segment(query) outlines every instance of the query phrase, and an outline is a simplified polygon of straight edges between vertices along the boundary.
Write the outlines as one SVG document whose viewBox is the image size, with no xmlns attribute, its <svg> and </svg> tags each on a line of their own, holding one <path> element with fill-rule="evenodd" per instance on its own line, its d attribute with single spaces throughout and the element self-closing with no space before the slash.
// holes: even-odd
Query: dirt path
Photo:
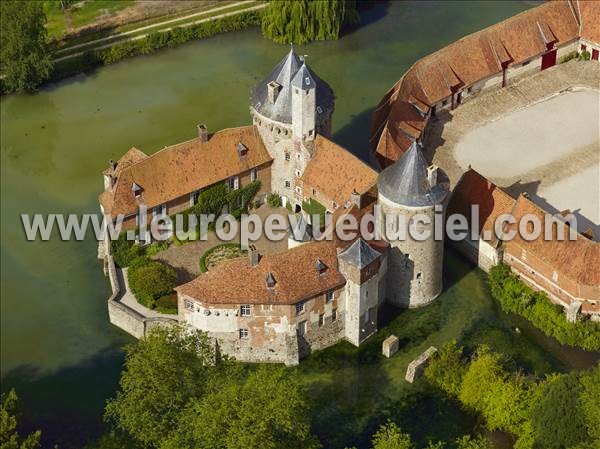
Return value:
<svg viewBox="0 0 600 449">
<path fill-rule="evenodd" d="M 62 54 L 79 48 L 90 47 L 85 50 L 54 59 L 54 62 L 58 62 L 79 56 L 88 51 L 105 49 L 117 44 L 120 44 L 125 42 L 139 40 L 144 38 L 153 32 L 166 32 L 171 30 L 176 27 L 186 27 L 238 14 L 245 12 L 257 10 L 266 7 L 266 3 L 262 3 L 254 6 L 225 13 L 191 22 L 165 28 L 160 28 L 165 25 L 190 19 L 197 16 L 211 14 L 226 9 L 230 9 L 240 5 L 254 3 L 254 0 L 244 0 L 244 1 L 233 3 L 181 17 L 167 20 L 154 24 L 148 25 L 121 33 L 101 38 L 88 42 L 57 50 L 55 54 Z M 125 39 L 120 39 L 146 30 L 151 30 L 153 31 Z M 107 41 L 114 41 L 104 45 L 97 45 Z"/>
</svg>

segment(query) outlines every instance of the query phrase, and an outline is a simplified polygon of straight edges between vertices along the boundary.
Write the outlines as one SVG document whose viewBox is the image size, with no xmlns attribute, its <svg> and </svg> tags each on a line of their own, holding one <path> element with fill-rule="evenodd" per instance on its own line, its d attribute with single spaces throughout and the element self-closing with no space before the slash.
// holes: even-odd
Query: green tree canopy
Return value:
<svg viewBox="0 0 600 449">
<path fill-rule="evenodd" d="M 541 384 L 533 402 L 531 417 L 536 448 L 553 449 L 569 448 L 588 440 L 585 417 L 580 402 L 579 397 L 582 387 L 575 375 L 554 375 Z M 595 407 L 600 407 L 598 402 Z M 594 425 L 598 427 L 598 422 Z"/>
<path fill-rule="evenodd" d="M 34 1 L 2 0 L 0 4 L 0 27 L 2 35 L 0 42 L 0 73 L 2 77 L 2 89 L 7 92 L 33 91 L 45 80 L 49 77 L 53 66 L 51 57 L 46 44 L 46 31 L 45 27 L 46 19 L 42 2 Z"/>
<path fill-rule="evenodd" d="M 321 447 L 318 441 L 311 434 L 307 406 L 297 377 L 289 373 L 285 368 L 262 365 L 246 377 L 229 375 L 223 379 L 217 379 L 208 393 L 202 397 L 192 400 L 181 416 L 179 429 L 171 440 L 164 443 L 161 449 L 234 449 L 242 447 L 248 449 L 308 449 Z"/>
<path fill-rule="evenodd" d="M 146 337 L 126 347 L 125 366 L 120 378 L 120 390 L 115 398 L 109 401 L 106 408 L 107 419 L 142 443 L 156 446 L 176 428 L 179 416 L 190 398 L 197 397 L 203 393 L 210 378 L 218 373 L 209 366 L 214 363 L 215 351 L 205 334 L 180 327 L 157 327 Z"/>
<path fill-rule="evenodd" d="M 304 0 L 271 0 L 262 16 L 262 32 L 265 37 L 279 43 L 293 43 L 302 44 L 314 40 L 326 40 L 339 38 L 340 32 L 344 23 L 355 23 L 359 19 L 355 0 L 322 0 L 318 1 Z"/>
<path fill-rule="evenodd" d="M 17 411 L 18 399 L 14 390 L 10 390 L 7 394 L 3 394 L 0 399 L 0 447 L 3 449 L 34 449 L 38 447 L 41 436 L 41 432 L 37 431 L 29 435 L 22 439 L 16 430 L 17 426 Z"/>
<path fill-rule="evenodd" d="M 411 440 L 410 435 L 402 432 L 400 428 L 396 424 L 389 420 L 386 424 L 380 426 L 379 430 L 373 435 L 372 441 L 373 449 L 414 449 L 415 447 Z"/>
</svg>

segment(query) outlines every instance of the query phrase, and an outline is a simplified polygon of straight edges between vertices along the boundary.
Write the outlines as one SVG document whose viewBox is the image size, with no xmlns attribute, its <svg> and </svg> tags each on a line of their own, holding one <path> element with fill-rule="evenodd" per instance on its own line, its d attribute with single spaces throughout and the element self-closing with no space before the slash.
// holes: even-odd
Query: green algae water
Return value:
<svg viewBox="0 0 600 449">
<path fill-rule="evenodd" d="M 277 64 L 288 48 L 263 39 L 256 28 L 189 44 L 150 56 L 136 58 L 50 86 L 35 94 L 5 97 L 1 102 L 1 359 L 2 391 L 15 386 L 24 405 L 24 429 L 42 428 L 44 447 L 79 448 L 103 431 L 102 416 L 105 400 L 116 392 L 123 356 L 120 348 L 132 339 L 108 323 L 106 303 L 110 287 L 96 256 L 97 244 L 90 235 L 84 242 L 26 242 L 19 214 L 98 213 L 97 197 L 103 187 L 101 171 L 133 145 L 149 153 L 194 136 L 196 123 L 206 123 L 210 130 L 249 124 L 249 90 Z M 344 343 L 309 358 L 300 368 L 314 402 L 314 427 L 328 448 L 365 444 L 365 437 L 386 417 L 396 418 L 421 441 L 430 435 L 449 440 L 472 429 L 474 422 L 457 408 L 402 380 L 407 362 L 429 345 L 439 345 L 454 338 L 467 345 L 485 342 L 513 356 L 523 369 L 536 374 L 590 367 L 598 356 L 562 347 L 529 327 L 527 323 L 498 312 L 491 301 L 484 276 L 451 252 L 446 261 L 445 292 L 436 303 L 422 310 L 403 312 L 366 346 L 357 350 Z M 296 49 L 335 91 L 334 139 L 367 161 L 369 127 L 373 106 L 415 60 L 463 36 L 529 8 L 534 2 L 380 2 L 362 14 L 362 25 L 337 41 L 315 43 Z M 402 351 L 391 360 L 371 359 L 369 349 L 392 331 L 403 339 Z"/>
</svg>

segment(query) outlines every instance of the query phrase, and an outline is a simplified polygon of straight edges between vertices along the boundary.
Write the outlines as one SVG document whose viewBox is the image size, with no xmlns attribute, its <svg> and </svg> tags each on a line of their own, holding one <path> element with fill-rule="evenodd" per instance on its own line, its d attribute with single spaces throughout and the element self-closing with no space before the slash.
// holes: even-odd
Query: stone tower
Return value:
<svg viewBox="0 0 600 449">
<path fill-rule="evenodd" d="M 315 136 L 316 100 L 316 84 L 307 67 L 305 61 L 297 72 L 292 81 L 292 134 L 295 141 L 314 141 Z"/>
<path fill-rule="evenodd" d="M 386 261 L 383 255 L 371 247 L 363 238 L 358 238 L 355 242 L 338 255 L 339 268 L 346 280 L 344 300 L 344 337 L 357 347 L 366 339 L 377 331 L 377 315 L 379 306 L 383 299 L 383 293 L 385 293 L 385 282 Z"/>
<path fill-rule="evenodd" d="M 443 212 L 443 205 L 448 193 L 448 184 L 437 179 L 445 177 L 437 167 L 428 167 L 419 144 L 413 143 L 407 152 L 397 161 L 382 172 L 378 179 L 378 200 L 384 219 L 387 213 L 396 219 L 405 218 L 406 239 L 402 241 L 397 239 L 388 239 L 390 246 L 387 276 L 387 297 L 392 304 L 403 307 L 418 307 L 428 304 L 438 296 L 442 289 L 443 252 L 444 246 L 443 237 L 445 233 L 442 228 L 439 241 L 434 238 L 434 224 L 437 205 L 439 214 Z M 430 237 L 424 240 L 412 237 L 407 227 L 414 222 L 418 232 L 430 231 Z M 397 223 L 392 225 L 382 218 L 382 236 L 386 236 L 386 226 L 397 230 Z M 429 219 L 429 224 L 419 223 L 414 220 L 416 214 L 421 214 Z"/>
<path fill-rule="evenodd" d="M 314 139 L 316 132 L 329 137 L 331 126 L 331 118 L 334 106 L 334 97 L 331 88 L 314 73 L 292 48 L 286 56 L 265 79 L 255 86 L 251 93 L 250 110 L 254 125 L 258 128 L 266 148 L 273 160 L 271 168 L 271 190 L 281 195 L 285 204 L 289 202 L 298 211 L 302 203 L 301 185 L 298 181 L 312 156 Z"/>
</svg>

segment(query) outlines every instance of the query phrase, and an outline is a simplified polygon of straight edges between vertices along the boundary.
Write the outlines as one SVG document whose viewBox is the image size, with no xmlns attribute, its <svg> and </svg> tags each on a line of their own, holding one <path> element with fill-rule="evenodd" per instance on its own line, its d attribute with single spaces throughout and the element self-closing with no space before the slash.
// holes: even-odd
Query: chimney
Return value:
<svg viewBox="0 0 600 449">
<path fill-rule="evenodd" d="M 197 125 L 198 137 L 200 138 L 201 142 L 207 142 L 208 138 L 208 132 L 207 128 L 205 124 L 199 124 Z"/>
<path fill-rule="evenodd" d="M 351 194 L 351 202 L 360 209 L 361 207 L 361 194 L 356 191 L 354 188 Z"/>
<path fill-rule="evenodd" d="M 257 266 L 260 260 L 260 254 L 254 245 L 250 245 L 249 249 L 248 250 L 248 256 L 249 266 L 253 267 Z"/>
<path fill-rule="evenodd" d="M 272 81 L 267 84 L 268 95 L 268 100 L 271 104 L 275 103 L 276 100 L 281 90 L 282 86 L 276 81 Z"/>
<path fill-rule="evenodd" d="M 438 182 L 438 168 L 436 165 L 432 165 L 428 167 L 427 171 L 428 181 L 431 187 L 436 186 Z"/>
</svg>

